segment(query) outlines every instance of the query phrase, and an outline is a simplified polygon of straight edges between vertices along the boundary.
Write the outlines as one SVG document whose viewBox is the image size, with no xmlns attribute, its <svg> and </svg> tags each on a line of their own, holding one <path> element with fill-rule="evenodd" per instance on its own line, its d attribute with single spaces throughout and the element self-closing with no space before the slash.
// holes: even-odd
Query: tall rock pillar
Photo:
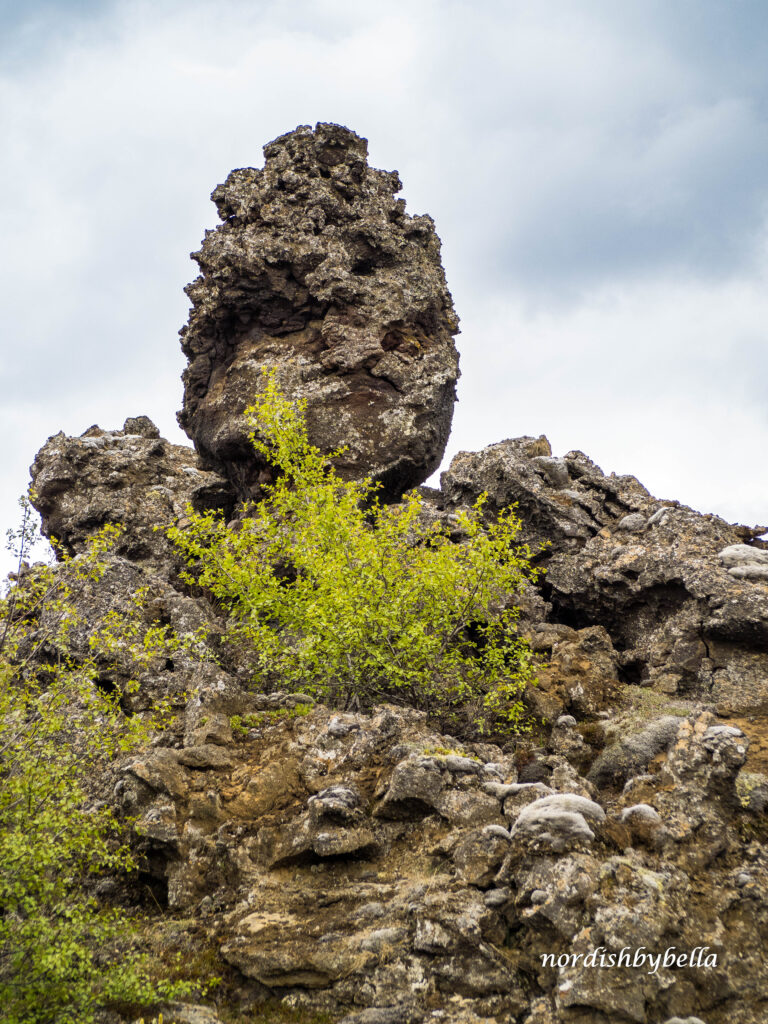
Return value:
<svg viewBox="0 0 768 1024">
<path fill-rule="evenodd" d="M 243 411 L 253 401 L 264 368 L 275 368 L 281 388 L 292 398 L 306 398 L 310 440 L 323 451 L 348 446 L 336 467 L 346 479 L 370 475 L 381 481 L 385 497 L 393 498 L 422 482 L 438 467 L 449 435 L 459 360 L 453 339 L 459 328 L 441 264 L 439 239 L 430 216 L 408 216 L 404 200 L 394 198 L 401 187 L 398 175 L 367 166 L 367 141 L 342 126 L 320 123 L 313 129 L 304 125 L 264 146 L 265 167 L 236 169 L 211 195 L 223 223 L 207 232 L 200 251 L 193 255 L 202 273 L 187 289 L 192 305 L 188 324 L 182 331 L 182 348 L 189 361 L 184 376 L 184 403 L 178 419 L 208 467 L 226 474 L 242 499 L 257 494 L 262 469 L 248 441 Z"/>
</svg>

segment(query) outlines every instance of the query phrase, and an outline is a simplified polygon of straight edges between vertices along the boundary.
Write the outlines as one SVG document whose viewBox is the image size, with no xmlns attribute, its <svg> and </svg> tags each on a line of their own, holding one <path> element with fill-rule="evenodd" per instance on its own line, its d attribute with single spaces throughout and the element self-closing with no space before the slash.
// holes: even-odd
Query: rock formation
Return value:
<svg viewBox="0 0 768 1024">
<path fill-rule="evenodd" d="M 714 515 L 702 515 L 676 502 L 655 500 L 633 476 L 606 476 L 580 451 L 554 459 L 547 438 L 522 438 L 493 445 L 478 453 L 457 455 L 442 478 L 442 497 L 437 501 L 447 509 L 472 502 L 482 490 L 488 493 L 491 506 L 499 509 L 516 502 L 523 520 L 523 539 L 534 547 L 546 541 L 546 576 L 541 590 L 551 606 L 550 619 L 578 628 L 601 625 L 609 632 L 618 656 L 618 674 L 624 683 L 650 685 L 664 693 L 696 696 L 716 704 L 724 714 L 768 713 L 768 590 L 764 585 L 768 563 L 768 543 L 758 539 L 767 529 L 731 525 Z"/>
<path fill-rule="evenodd" d="M 185 935 L 190 957 L 204 949 L 225 979 L 204 1007 L 176 1005 L 165 1016 L 182 1024 L 217 1024 L 239 1013 L 250 1020 L 275 998 L 295 1021 L 316 1010 L 343 1024 L 697 1024 L 762 1024 L 768 1017 L 768 741 L 768 548 L 760 533 L 652 496 L 633 476 L 607 476 L 579 451 L 555 458 L 546 439 L 527 436 L 456 456 L 429 500 L 431 516 L 446 520 L 487 491 L 490 514 L 517 502 L 524 535 L 547 572 L 522 603 L 522 626 L 545 662 L 526 700 L 543 727 L 504 745 L 440 734 L 422 712 L 384 705 L 365 715 L 322 706 L 300 693 L 253 694 L 237 665 L 195 662 L 193 651 L 143 670 L 132 706 L 141 709 L 158 695 L 177 696 L 179 715 L 151 749 L 115 763 L 97 785 L 100 796 L 136 822 L 145 878 Z M 407 217 L 394 199 L 397 177 L 366 168 L 364 140 L 335 125 L 300 128 L 266 147 L 266 169 L 236 171 L 214 194 L 224 222 L 204 243 L 184 347 L 189 357 L 182 420 L 202 455 L 161 440 L 144 416 L 111 433 L 93 427 L 79 438 L 52 437 L 31 470 L 45 529 L 75 555 L 100 524 L 120 521 L 126 528 L 107 571 L 81 598 L 87 623 L 96 624 L 141 586 L 153 594 L 152 613 L 183 631 L 220 624 L 219 612 L 179 580 L 177 560 L 160 528 L 183 517 L 185 503 L 232 512 L 235 499 L 257 493 L 260 468 L 246 446 L 242 414 L 264 367 L 276 366 L 282 387 L 306 398 L 313 440 L 328 451 L 347 440 L 346 474 L 375 473 L 394 496 L 433 468 L 445 443 L 456 376 L 454 320 L 431 220 Z M 614 961 L 625 950 L 675 959 L 636 966 Z M 75 636 L 75 650 L 87 650 L 87 636 Z"/>
<path fill-rule="evenodd" d="M 197 512 L 216 507 L 231 512 L 236 501 L 228 482 L 216 474 L 202 469 L 195 453 L 188 448 L 167 442 L 147 416 L 128 417 L 122 430 L 107 431 L 94 426 L 75 439 L 59 433 L 46 442 L 31 467 L 33 501 L 41 516 L 44 535 L 57 541 L 63 551 L 72 555 L 83 551 L 86 539 L 105 524 L 121 524 L 126 530 L 114 549 L 129 560 L 167 569 L 171 549 L 162 532 L 154 528 L 179 519 L 189 503 Z"/>
<path fill-rule="evenodd" d="M 307 400 L 312 442 L 326 452 L 347 445 L 337 467 L 348 477 L 375 476 L 391 498 L 424 481 L 440 463 L 450 427 L 459 364 L 452 338 L 459 328 L 440 262 L 440 244 L 430 217 L 406 215 L 404 200 L 394 198 L 401 187 L 398 175 L 368 168 L 366 141 L 338 124 L 318 124 L 314 130 L 304 125 L 266 145 L 264 170 L 245 168 L 234 171 L 212 194 L 223 224 L 207 233 L 196 259 L 202 275 L 186 289 L 193 305 L 181 346 L 190 363 L 184 373 L 184 406 L 178 418 L 207 465 L 227 475 L 243 499 L 258 492 L 260 467 L 249 442 L 243 412 L 259 388 L 263 369 L 275 369 L 284 392 Z"/>
</svg>

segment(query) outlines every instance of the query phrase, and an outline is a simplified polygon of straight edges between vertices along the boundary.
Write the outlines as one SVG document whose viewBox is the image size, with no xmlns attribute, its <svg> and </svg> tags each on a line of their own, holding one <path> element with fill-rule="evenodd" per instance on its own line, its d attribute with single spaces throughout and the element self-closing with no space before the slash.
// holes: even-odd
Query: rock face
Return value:
<svg viewBox="0 0 768 1024">
<path fill-rule="evenodd" d="M 93 425 L 79 437 L 66 437 L 62 432 L 50 438 L 38 453 L 31 468 L 33 503 L 41 515 L 44 535 L 55 539 L 70 556 L 83 551 L 86 540 L 105 524 L 120 524 L 125 530 L 114 551 L 134 562 L 165 568 L 171 559 L 170 547 L 161 528 L 182 517 L 188 502 L 198 511 L 213 508 L 232 509 L 235 497 L 225 478 L 203 470 L 193 450 L 162 439 L 156 426 L 145 416 L 127 418 L 122 430 L 107 431 Z"/>
<path fill-rule="evenodd" d="M 666 694 L 705 697 L 734 714 L 768 712 L 768 588 L 764 585 L 768 543 L 757 539 L 766 529 L 730 525 L 715 515 L 702 515 L 678 503 L 656 500 L 633 476 L 607 476 L 580 451 L 554 459 L 547 438 L 524 438 L 497 443 L 478 453 L 459 453 L 442 476 L 442 504 L 446 512 L 474 501 L 480 492 L 487 491 L 492 509 L 516 502 L 523 526 L 522 538 L 535 549 L 544 541 L 549 545 L 543 556 L 547 571 L 541 592 L 551 606 L 546 618 L 577 629 L 598 625 L 607 630 L 617 654 L 619 679 L 625 684 L 651 685 Z"/>
<path fill-rule="evenodd" d="M 292 397 L 306 399 L 311 441 L 322 450 L 348 449 L 336 464 L 345 477 L 375 476 L 391 498 L 424 481 L 440 462 L 449 433 L 459 361 L 452 337 L 459 329 L 440 261 L 440 243 L 430 217 L 406 215 L 398 175 L 367 167 L 367 141 L 339 125 L 302 126 L 264 146 L 265 167 L 236 169 L 212 194 L 223 223 L 208 233 L 195 257 L 202 274 L 186 289 L 193 304 L 188 326 L 182 331 L 182 348 L 190 363 L 184 373 L 184 404 L 178 420 L 193 440 L 206 465 L 227 475 L 243 499 L 258 492 L 260 467 L 248 440 L 243 411 L 260 387 L 263 369 L 276 369 L 281 388 Z"/>
<path fill-rule="evenodd" d="M 666 759 L 622 785 L 597 790 L 550 746 L 543 751 L 553 788 L 517 781 L 519 757 L 486 743 L 450 750 L 451 738 L 432 733 L 423 713 L 383 705 L 370 715 L 340 714 L 319 706 L 295 717 L 296 695 L 271 695 L 271 707 L 285 710 L 237 738 L 218 731 L 218 758 L 198 758 L 200 709 L 215 725 L 218 708 L 237 709 L 237 692 L 212 686 L 190 708 L 192 729 L 178 723 L 174 745 L 114 767 L 121 811 L 137 817 L 149 865 L 167 887 L 170 910 L 203 922 L 199 926 L 241 978 L 239 1009 L 250 1011 L 270 991 L 304 1014 L 319 1010 L 346 1024 L 435 1020 L 435 1011 L 449 1024 L 610 1024 L 658 1022 L 701 1013 L 708 1024 L 758 1024 L 765 1019 L 768 976 L 760 948 L 768 938 L 768 856 L 759 843 L 743 838 L 764 819 L 762 810 L 747 809 L 737 793 L 749 742 L 739 729 L 723 725 L 708 711 L 677 720 Z M 624 950 L 654 957 L 642 967 L 607 961 Z M 667 949 L 687 958 L 682 965 L 660 962 Z M 239 711 L 253 710 L 255 697 L 241 694 Z M 603 966 L 588 963 L 590 952 L 607 960 Z M 689 959 L 699 949 L 702 963 Z"/>
<path fill-rule="evenodd" d="M 43 534 L 58 541 L 57 554 L 79 557 L 85 549 L 87 540 L 105 525 L 118 525 L 123 529 L 104 557 L 104 574 L 99 579 L 71 578 L 72 596 L 82 620 L 69 637 L 74 656 L 88 658 L 90 636 L 116 614 L 130 619 L 139 614 L 133 598 L 142 591 L 147 596 L 140 614 L 148 627 L 154 620 L 170 625 L 180 637 L 201 630 L 216 632 L 218 618 L 210 603 L 190 595 L 178 579 L 182 563 L 166 535 L 165 528 L 183 519 L 187 503 L 199 511 L 215 507 L 229 512 L 236 499 L 226 479 L 202 469 L 194 449 L 167 442 L 146 415 L 127 419 L 122 430 L 107 431 L 93 425 L 79 437 L 68 437 L 60 433 L 48 439 L 31 466 L 33 504 L 41 514 Z M 196 685 L 202 668 L 195 658 L 180 651 L 171 662 L 159 657 L 139 668 L 119 651 L 110 656 L 102 681 L 124 693 L 124 708 L 138 711 L 160 698 L 168 698 Z M 125 694 L 125 685 L 135 677 L 141 683 L 138 695 Z M 72 576 L 66 564 L 59 570 Z"/>
</svg>

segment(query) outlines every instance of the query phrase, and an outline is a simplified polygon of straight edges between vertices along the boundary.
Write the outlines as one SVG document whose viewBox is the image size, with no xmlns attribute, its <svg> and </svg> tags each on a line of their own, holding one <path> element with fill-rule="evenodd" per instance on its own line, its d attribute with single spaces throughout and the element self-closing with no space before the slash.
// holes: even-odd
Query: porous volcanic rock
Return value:
<svg viewBox="0 0 768 1024">
<path fill-rule="evenodd" d="M 173 659 L 157 656 L 141 667 L 122 646 L 105 657 L 94 655 L 90 640 L 116 616 L 129 623 L 139 616 L 146 629 L 154 622 L 171 626 L 178 636 L 214 632 L 223 625 L 210 602 L 190 593 L 178 575 L 184 561 L 166 535 L 166 527 L 183 520 L 188 504 L 198 511 L 216 507 L 227 513 L 234 506 L 235 497 L 226 479 L 201 468 L 199 458 L 192 448 L 167 442 L 147 416 L 128 417 L 122 430 L 108 431 L 93 425 L 78 438 L 55 434 L 39 451 L 32 466 L 31 500 L 41 515 L 43 534 L 57 542 L 57 557 L 70 556 L 75 560 L 58 565 L 58 577 L 65 583 L 78 616 L 69 633 L 70 652 L 78 660 L 96 656 L 102 683 L 121 692 L 125 709 L 141 710 L 158 700 L 177 695 L 200 683 L 199 649 L 194 655 L 180 650 Z M 107 524 L 123 528 L 101 558 L 102 573 L 92 578 L 77 572 L 77 563 L 95 534 Z M 139 682 L 139 692 L 129 696 L 126 688 L 133 679 Z M 48 612 L 44 610 L 42 628 L 44 633 Z"/>
<path fill-rule="evenodd" d="M 125 528 L 114 548 L 114 553 L 137 563 L 146 563 L 166 574 L 173 557 L 171 547 L 162 528 L 182 517 L 188 503 L 198 511 L 212 508 L 231 509 L 235 498 L 227 481 L 216 474 L 202 469 L 195 451 L 188 447 L 167 442 L 147 416 L 129 417 L 121 430 L 108 431 L 93 425 L 79 437 L 66 436 L 61 432 L 49 438 L 36 456 L 31 469 L 33 505 L 41 513 L 43 534 L 58 541 L 59 552 L 74 555 L 84 551 L 88 538 L 107 523 Z"/>
<path fill-rule="evenodd" d="M 185 748 L 159 748 L 114 767 L 116 805 L 137 819 L 150 871 L 167 883 L 171 911 L 204 920 L 208 940 L 237 974 L 239 988 L 221 1005 L 250 1013 L 270 992 L 303 1013 L 324 1012 L 334 1021 L 394 1021 L 505 1024 L 606 1024 L 628 1020 L 643 1024 L 701 1012 L 708 1024 L 757 1024 L 766 1018 L 766 965 L 760 951 L 768 936 L 768 858 L 764 847 L 741 836 L 764 833 L 764 814 L 738 800 L 737 782 L 749 742 L 739 729 L 719 724 L 712 713 L 696 711 L 678 722 L 667 759 L 622 791 L 596 791 L 557 754 L 549 758 L 555 790 L 534 792 L 519 806 L 508 806 L 526 786 L 516 783 L 515 758 L 488 744 L 471 745 L 463 752 L 434 754 L 455 741 L 432 732 L 423 713 L 391 706 L 341 716 L 318 704 L 307 716 L 266 720 L 247 735 L 218 739 L 229 761 L 192 767 Z M 625 967 L 615 959 L 622 949 L 661 958 L 667 949 L 684 956 L 683 966 Z M 600 969 L 582 962 L 593 950 L 615 958 Z M 690 956 L 704 947 L 717 961 L 705 967 Z M 458 804 L 479 809 L 479 817 L 451 813 Z M 294 698 L 286 694 L 279 699 L 287 710 Z M 253 698 L 242 693 L 243 711 Z"/>
<path fill-rule="evenodd" d="M 606 630 L 618 655 L 618 673 L 621 683 L 651 686 L 665 693 L 710 698 L 725 713 L 768 713 L 768 583 L 764 573 L 768 544 L 759 538 L 767 529 L 729 524 L 714 514 L 701 514 L 676 502 L 656 500 L 633 476 L 606 474 L 578 450 L 555 458 L 546 437 L 524 437 L 497 443 L 477 453 L 458 453 L 441 479 L 442 491 L 437 501 L 446 515 L 473 502 L 481 492 L 487 492 L 490 512 L 515 504 L 522 522 L 521 539 L 535 549 L 548 545 L 537 557 L 547 566 L 541 592 L 550 606 L 548 620 L 578 629 L 599 625 Z"/>
<path fill-rule="evenodd" d="M 528 736 L 444 735 L 439 721 L 409 707 L 337 708 L 281 687 L 255 693 L 249 651 L 220 643 L 226 612 L 186 581 L 163 527 L 183 519 L 186 504 L 230 512 L 271 477 L 249 449 L 242 411 L 270 366 L 288 395 L 306 398 L 312 442 L 326 450 L 350 444 L 339 465 L 349 478 L 375 474 L 391 499 L 433 469 L 447 438 L 457 371 L 454 318 L 431 219 L 405 216 L 397 176 L 367 168 L 365 140 L 336 125 L 300 128 L 267 146 L 264 170 L 237 170 L 214 194 L 224 223 L 204 241 L 184 347 L 190 359 L 182 420 L 202 455 L 164 441 L 146 416 L 128 419 L 123 429 L 49 438 L 33 465 L 34 500 L 46 530 L 70 556 L 55 568 L 80 616 L 68 634 L 69 657 L 95 663 L 100 687 L 118 694 L 125 712 L 144 715 L 162 699 L 174 713 L 146 747 L 113 761 L 89 779 L 88 796 L 131 822 L 141 877 L 98 879 L 95 894 L 132 907 L 146 887 L 166 913 L 145 935 L 162 964 L 183 936 L 185 954 L 223 978 L 206 1003 L 166 1005 L 164 1018 L 194 1024 L 245 1018 L 312 1015 L 343 1024 L 701 1024 L 763 1024 L 768 1017 L 768 744 L 768 547 L 761 527 L 737 526 L 653 496 L 632 476 L 606 475 L 580 451 L 555 458 L 545 437 L 512 439 L 454 459 L 438 491 L 423 487 L 426 516 L 463 541 L 459 512 L 486 492 L 488 517 L 517 502 L 525 541 L 546 573 L 516 600 L 520 625 L 537 657 L 538 684 L 524 695 L 533 730 Z M 143 629 L 168 625 L 184 642 L 168 650 L 125 643 L 99 648 L 99 632 L 117 617 Z M 89 538 L 107 522 L 125 526 L 99 574 L 78 574 Z M 48 619 L 30 639 L 45 666 Z M 102 1024 L 128 1024 L 115 1013 Z M 630 966 L 619 954 L 644 957 Z M 34 580 L 35 565 L 17 578 Z"/>
<path fill-rule="evenodd" d="M 336 466 L 347 479 L 374 475 L 391 498 L 424 481 L 440 462 L 449 432 L 458 374 L 458 356 L 452 339 L 459 327 L 441 265 L 440 242 L 430 216 L 407 216 L 404 200 L 394 198 L 401 186 L 398 175 L 367 166 L 367 141 L 341 125 L 319 123 L 314 129 L 304 125 L 264 146 L 265 168 L 238 168 L 211 194 L 223 223 L 207 234 L 195 258 L 202 274 L 186 289 L 193 305 L 181 344 L 189 363 L 184 373 L 184 403 L 178 419 L 209 467 L 225 472 L 243 499 L 257 494 L 265 469 L 252 450 L 243 413 L 262 384 L 262 371 L 275 368 L 280 386 L 290 397 L 306 399 L 311 442 L 326 452 L 347 445 Z"/>
</svg>

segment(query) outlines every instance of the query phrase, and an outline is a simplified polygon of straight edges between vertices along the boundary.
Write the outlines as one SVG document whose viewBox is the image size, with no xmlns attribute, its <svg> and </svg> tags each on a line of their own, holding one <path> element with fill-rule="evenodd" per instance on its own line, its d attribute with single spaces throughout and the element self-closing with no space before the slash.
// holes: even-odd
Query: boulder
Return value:
<svg viewBox="0 0 768 1024">
<path fill-rule="evenodd" d="M 599 755 L 588 774 L 588 779 L 598 787 L 623 785 L 626 780 L 632 776 L 644 771 L 655 757 L 667 749 L 674 739 L 683 719 L 676 716 L 662 716 L 649 724 L 643 729 L 611 746 Z"/>
<path fill-rule="evenodd" d="M 497 871 L 504 859 L 509 847 L 510 836 L 507 830 L 497 825 L 488 825 L 482 828 L 472 830 L 458 843 L 453 852 L 453 861 L 457 869 L 458 876 L 467 884 L 483 888 L 490 886 Z"/>
<path fill-rule="evenodd" d="M 320 123 L 314 129 L 304 125 L 264 146 L 264 169 L 240 168 L 212 192 L 222 223 L 208 233 L 194 257 L 202 273 L 186 290 L 193 304 L 188 324 L 182 331 L 182 348 L 189 361 L 184 374 L 184 403 L 178 419 L 209 467 L 227 475 L 242 499 L 257 496 L 270 471 L 254 454 L 243 413 L 261 387 L 263 370 L 275 370 L 280 388 L 292 398 L 305 400 L 310 441 L 325 452 L 347 446 L 335 463 L 344 478 L 374 477 L 382 483 L 386 497 L 395 497 L 424 481 L 439 464 L 449 434 L 459 361 L 452 337 L 459 327 L 440 261 L 440 243 L 431 217 L 406 215 L 398 175 L 368 167 L 366 140 L 340 125 Z"/>
</svg>

